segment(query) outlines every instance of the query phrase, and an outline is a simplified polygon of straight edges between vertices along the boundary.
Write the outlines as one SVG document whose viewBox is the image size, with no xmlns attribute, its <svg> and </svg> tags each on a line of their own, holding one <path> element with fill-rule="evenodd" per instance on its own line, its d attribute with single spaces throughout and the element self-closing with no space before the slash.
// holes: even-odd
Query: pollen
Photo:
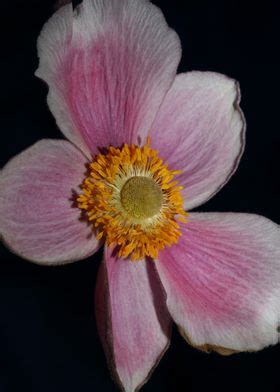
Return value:
<svg viewBox="0 0 280 392">
<path fill-rule="evenodd" d="M 104 239 L 107 245 L 116 248 L 119 257 L 140 260 L 148 257 L 156 259 L 159 251 L 178 242 L 181 233 L 180 224 L 187 222 L 186 218 L 187 214 L 183 208 L 183 199 L 180 192 L 182 188 L 174 178 L 180 171 L 168 169 L 168 165 L 158 157 L 158 152 L 150 147 L 150 140 L 148 139 L 146 144 L 142 147 L 124 144 L 121 148 L 109 147 L 106 153 L 97 155 L 88 167 L 88 174 L 81 185 L 82 193 L 77 196 L 77 205 L 84 212 L 98 239 Z"/>
</svg>

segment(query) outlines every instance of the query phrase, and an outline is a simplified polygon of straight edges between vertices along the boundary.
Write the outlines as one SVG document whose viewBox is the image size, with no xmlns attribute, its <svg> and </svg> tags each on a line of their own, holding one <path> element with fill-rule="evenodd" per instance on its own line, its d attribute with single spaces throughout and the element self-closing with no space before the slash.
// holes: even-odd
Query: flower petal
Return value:
<svg viewBox="0 0 280 392">
<path fill-rule="evenodd" d="M 140 0 L 84 0 L 82 4 L 73 12 L 70 4 L 63 7 L 48 21 L 43 29 L 38 41 L 40 64 L 37 75 L 49 84 L 48 102 L 60 128 L 66 137 L 82 149 L 87 155 L 96 153 L 98 149 L 110 145 L 119 146 L 124 143 L 138 142 L 138 138 L 145 139 L 164 96 L 174 80 L 181 53 L 180 42 L 175 32 L 168 27 L 160 10 L 148 1 Z"/>
<path fill-rule="evenodd" d="M 156 264 L 160 277 L 167 294 L 167 305 L 171 315 L 185 336 L 196 346 L 205 346 L 210 349 L 223 348 L 235 351 L 253 351 L 278 342 L 279 334 L 277 330 L 280 320 L 280 230 L 278 225 L 263 217 L 255 215 L 232 213 L 192 213 L 189 222 L 184 226 L 182 237 L 178 244 L 160 254 L 159 260 Z"/>
<path fill-rule="evenodd" d="M 116 379 L 126 392 L 135 392 L 147 379 L 165 351 L 169 343 L 171 320 L 166 308 L 164 293 L 152 261 L 132 262 L 128 260 L 120 259 L 113 255 L 111 249 L 105 248 L 104 260 L 99 272 L 96 290 L 96 315 L 99 331 L 109 364 Z"/>
<path fill-rule="evenodd" d="M 159 150 L 159 155 L 167 161 L 172 169 L 182 169 L 182 174 L 178 176 L 179 183 L 186 188 L 182 191 L 185 198 L 185 209 L 191 209 L 205 202 L 222 187 L 236 170 L 244 148 L 245 120 L 239 107 L 240 95 L 238 84 L 233 80 L 223 75 L 209 72 L 192 72 L 178 75 L 173 85 L 169 91 L 160 109 L 152 128 L 152 147 Z"/>
<path fill-rule="evenodd" d="M 41 140 L 11 160 L 0 173 L 0 233 L 8 247 L 23 258 L 42 264 L 61 264 L 85 258 L 96 251 L 98 247 L 98 243 L 89 226 L 81 220 L 81 214 L 79 209 L 73 206 L 73 196 L 84 177 L 86 158 L 80 153 L 78 149 L 68 142 L 60 140 Z"/>
</svg>

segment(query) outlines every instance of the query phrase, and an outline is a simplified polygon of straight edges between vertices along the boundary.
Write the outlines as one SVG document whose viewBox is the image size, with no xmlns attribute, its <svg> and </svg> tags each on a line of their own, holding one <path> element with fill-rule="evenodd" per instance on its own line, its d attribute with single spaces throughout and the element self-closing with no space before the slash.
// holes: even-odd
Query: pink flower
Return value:
<svg viewBox="0 0 280 392">
<path fill-rule="evenodd" d="M 168 347 L 172 320 L 189 343 L 205 351 L 214 350 L 223 354 L 239 351 L 255 351 L 277 342 L 280 311 L 280 234 L 278 225 L 261 216 L 235 213 L 188 213 L 184 219 L 185 212 L 204 203 L 224 185 L 237 168 L 244 146 L 245 121 L 239 106 L 240 94 L 238 84 L 224 75 L 208 72 L 191 72 L 175 76 L 181 53 L 179 38 L 167 25 L 159 9 L 146 0 L 85 0 L 73 13 L 71 5 L 66 5 L 57 11 L 44 27 L 38 42 L 40 64 L 37 75 L 49 84 L 48 104 L 67 140 L 42 140 L 12 159 L 2 170 L 0 176 L 0 232 L 4 241 L 15 253 L 33 262 L 50 265 L 70 263 L 90 256 L 104 243 L 104 258 L 100 268 L 96 289 L 96 313 L 101 339 L 116 380 L 124 391 L 131 392 L 139 389 Z"/>
</svg>

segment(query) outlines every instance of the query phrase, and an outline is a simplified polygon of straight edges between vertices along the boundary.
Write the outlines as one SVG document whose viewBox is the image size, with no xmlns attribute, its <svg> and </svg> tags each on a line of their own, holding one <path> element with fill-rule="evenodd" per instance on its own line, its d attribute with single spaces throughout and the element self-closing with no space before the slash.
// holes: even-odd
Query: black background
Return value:
<svg viewBox="0 0 280 392">
<path fill-rule="evenodd" d="M 279 77 L 280 65 L 277 56 L 279 49 L 279 15 L 276 8 L 276 1 L 255 2 L 230 0 L 220 2 L 195 0 L 166 2 L 158 0 L 154 2 L 161 7 L 169 23 L 178 33 L 182 41 L 183 56 L 179 71 L 185 71 L 195 69 L 222 72 L 240 81 L 242 94 L 242 105 L 248 124 L 246 150 L 239 169 L 230 182 L 216 196 L 200 209 L 206 211 L 236 211 L 263 214 L 280 224 L 280 211 L 279 200 L 280 190 Z M 16 392 L 22 390 L 38 392 L 118 391 L 110 377 L 95 325 L 93 306 L 93 295 L 97 269 L 102 256 L 102 251 L 89 259 L 63 267 L 40 267 L 20 259 L 1 246 L 0 257 L 0 392 Z M 1 2 L 1 26 L 4 30 L 1 35 L 1 139 L 0 162 L 1 168 L 8 159 L 40 139 L 61 137 L 54 120 L 46 105 L 47 87 L 33 75 L 37 66 L 36 39 L 43 24 L 54 11 L 54 0 Z M 142 390 L 146 392 L 157 391 L 267 391 L 280 391 L 279 367 L 280 361 L 280 346 L 272 347 L 255 354 L 240 354 L 229 357 L 203 354 L 188 346 L 174 328 L 171 345 L 152 377 Z"/>
</svg>

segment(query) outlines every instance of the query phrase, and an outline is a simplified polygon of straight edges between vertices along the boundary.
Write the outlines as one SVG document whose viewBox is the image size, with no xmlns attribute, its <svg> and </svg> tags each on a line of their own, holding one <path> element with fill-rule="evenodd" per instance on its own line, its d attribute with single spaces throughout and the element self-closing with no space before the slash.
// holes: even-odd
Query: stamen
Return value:
<svg viewBox="0 0 280 392">
<path fill-rule="evenodd" d="M 173 178 L 180 172 L 170 170 L 157 155 L 157 151 L 150 148 L 150 139 L 143 147 L 125 145 L 121 148 L 110 147 L 107 154 L 99 154 L 89 166 L 90 170 L 81 187 L 83 192 L 77 197 L 78 207 L 86 212 L 88 219 L 92 223 L 98 239 L 104 238 L 108 246 L 117 246 L 119 256 L 125 258 L 129 256 L 132 260 L 144 259 L 146 255 L 156 259 L 160 250 L 177 242 L 181 234 L 179 222 L 186 222 L 186 213 L 183 209 L 183 199 L 180 193 L 181 188 Z"/>
</svg>

